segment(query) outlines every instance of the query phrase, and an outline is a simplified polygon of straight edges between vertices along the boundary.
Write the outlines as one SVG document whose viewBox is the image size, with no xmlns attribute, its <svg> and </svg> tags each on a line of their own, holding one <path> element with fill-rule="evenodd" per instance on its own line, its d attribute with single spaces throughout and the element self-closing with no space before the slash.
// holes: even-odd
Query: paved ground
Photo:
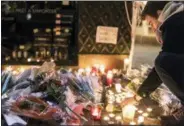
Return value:
<svg viewBox="0 0 184 126">
<path fill-rule="evenodd" d="M 148 64 L 152 66 L 154 65 L 154 60 L 158 54 L 160 50 L 161 47 L 157 45 L 136 44 L 135 47 L 135 49 L 133 59 L 133 68 L 137 68 L 138 67 L 142 64 Z"/>
</svg>

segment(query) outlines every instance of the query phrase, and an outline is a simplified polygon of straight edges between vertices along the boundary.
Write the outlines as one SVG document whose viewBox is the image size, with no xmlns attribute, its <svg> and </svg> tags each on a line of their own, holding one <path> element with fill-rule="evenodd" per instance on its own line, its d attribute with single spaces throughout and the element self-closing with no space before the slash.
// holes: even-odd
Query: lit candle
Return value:
<svg viewBox="0 0 184 126">
<path fill-rule="evenodd" d="M 93 117 L 95 120 L 99 120 L 101 117 L 101 108 L 99 106 L 95 106 L 91 109 L 91 113 Z"/>
<path fill-rule="evenodd" d="M 116 115 L 115 120 L 119 121 L 123 118 L 121 116 L 117 116 Z"/>
<path fill-rule="evenodd" d="M 85 70 L 81 68 L 79 69 L 78 70 L 78 74 L 81 75 L 84 71 Z"/>
<path fill-rule="evenodd" d="M 148 112 L 152 112 L 152 108 L 147 108 L 147 110 Z"/>
<path fill-rule="evenodd" d="M 116 91 L 117 93 L 121 93 L 122 87 L 120 83 L 116 83 L 115 86 Z"/>
<path fill-rule="evenodd" d="M 107 116 L 104 116 L 103 120 L 108 121 L 111 119 Z"/>
<path fill-rule="evenodd" d="M 124 61 L 124 71 L 127 71 L 129 63 L 129 59 L 127 58 L 125 58 Z"/>
<path fill-rule="evenodd" d="M 35 60 L 38 62 L 40 62 L 40 59 Z"/>
<path fill-rule="evenodd" d="M 130 97 L 134 97 L 134 94 L 133 93 L 129 91 L 128 93 L 127 91 L 125 95 L 128 99 Z"/>
<path fill-rule="evenodd" d="M 144 116 L 139 116 L 138 119 L 137 123 L 138 121 L 138 124 L 143 124 L 144 122 Z"/>
<path fill-rule="evenodd" d="M 31 62 L 31 58 L 28 58 L 27 61 L 30 62 Z"/>
<path fill-rule="evenodd" d="M 9 67 L 6 67 L 6 71 L 12 71 L 13 68 L 11 66 L 7 66 Z"/>
<path fill-rule="evenodd" d="M 114 121 L 109 121 L 108 124 L 114 124 Z"/>
<path fill-rule="evenodd" d="M 99 68 L 100 71 L 103 75 L 105 72 L 105 66 L 104 65 L 100 65 Z"/>
<path fill-rule="evenodd" d="M 51 59 L 51 62 L 54 62 L 54 59 Z"/>
<path fill-rule="evenodd" d="M 21 67 L 20 70 L 21 74 L 22 73 L 24 72 L 24 68 Z"/>
<path fill-rule="evenodd" d="M 91 68 L 89 67 L 88 66 L 85 70 L 87 75 L 90 75 L 91 71 Z"/>
<path fill-rule="evenodd" d="M 142 110 L 138 110 L 138 113 L 141 114 L 144 112 Z"/>
<path fill-rule="evenodd" d="M 110 113 L 109 116 L 110 117 L 112 118 L 116 116 L 114 115 L 116 114 Z"/>
<path fill-rule="evenodd" d="M 117 69 L 113 69 L 112 72 L 113 74 L 117 74 L 118 72 L 118 70 Z"/>
<path fill-rule="evenodd" d="M 120 97 L 117 97 L 116 99 L 116 103 L 121 103 L 122 101 Z"/>
<path fill-rule="evenodd" d="M 106 111 L 109 112 L 113 112 L 114 107 L 113 104 L 108 104 L 106 107 Z"/>
<path fill-rule="evenodd" d="M 107 86 L 112 86 L 113 79 L 113 75 L 112 71 L 108 71 L 107 76 Z"/>
<path fill-rule="evenodd" d="M 123 118 L 130 119 L 128 120 L 133 120 L 135 114 L 136 108 L 134 105 L 126 105 L 123 109 L 122 107 Z"/>
<path fill-rule="evenodd" d="M 148 117 L 148 113 L 144 113 L 142 114 L 144 117 Z"/>
<path fill-rule="evenodd" d="M 136 125 L 136 123 L 132 121 L 131 120 L 130 125 Z"/>
</svg>

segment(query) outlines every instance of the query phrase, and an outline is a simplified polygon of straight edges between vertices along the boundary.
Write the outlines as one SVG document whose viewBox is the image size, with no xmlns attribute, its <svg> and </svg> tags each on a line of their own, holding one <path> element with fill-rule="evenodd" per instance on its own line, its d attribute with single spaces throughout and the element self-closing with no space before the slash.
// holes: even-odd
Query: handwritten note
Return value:
<svg viewBox="0 0 184 126">
<path fill-rule="evenodd" d="M 97 27 L 96 38 L 96 43 L 100 43 L 113 44 L 117 44 L 118 30 L 118 28 L 116 27 L 111 27 L 103 26 L 99 26 Z"/>
</svg>

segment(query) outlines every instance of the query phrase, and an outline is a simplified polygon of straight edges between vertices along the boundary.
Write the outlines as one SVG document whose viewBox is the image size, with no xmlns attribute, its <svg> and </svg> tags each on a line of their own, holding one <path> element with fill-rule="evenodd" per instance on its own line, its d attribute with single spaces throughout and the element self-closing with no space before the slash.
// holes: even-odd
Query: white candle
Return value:
<svg viewBox="0 0 184 126">
<path fill-rule="evenodd" d="M 108 104 L 106 107 L 106 111 L 109 112 L 113 112 L 114 107 L 113 104 Z"/>
<path fill-rule="evenodd" d="M 144 122 L 144 116 L 139 116 L 138 119 L 137 123 L 138 121 L 138 124 L 143 124 Z"/>
<path fill-rule="evenodd" d="M 142 114 L 144 117 L 148 117 L 148 113 L 144 113 Z"/>
<path fill-rule="evenodd" d="M 109 116 L 110 117 L 112 118 L 116 116 L 114 115 L 116 114 L 110 113 Z"/>
<path fill-rule="evenodd" d="M 147 111 L 150 112 L 152 111 L 152 108 L 147 108 Z"/>
<path fill-rule="evenodd" d="M 124 71 L 127 71 L 129 63 L 129 59 L 127 58 L 125 58 L 124 61 Z"/>
<path fill-rule="evenodd" d="M 134 105 L 126 105 L 123 109 L 122 107 L 123 117 L 124 118 L 126 118 L 130 120 L 133 120 L 135 114 L 136 108 Z"/>
<path fill-rule="evenodd" d="M 131 120 L 130 125 L 136 125 L 136 123 L 132 121 Z"/>
<path fill-rule="evenodd" d="M 114 124 L 114 121 L 109 121 L 108 124 Z"/>
<path fill-rule="evenodd" d="M 108 121 L 111 119 L 107 116 L 104 116 L 103 120 Z"/>
<path fill-rule="evenodd" d="M 116 120 L 118 121 L 122 119 L 122 117 L 120 116 L 116 116 L 115 119 Z"/>
<path fill-rule="evenodd" d="M 31 58 L 28 58 L 27 61 L 30 62 L 31 62 Z"/>
<path fill-rule="evenodd" d="M 99 69 L 101 73 L 105 73 L 105 66 L 103 65 L 101 65 L 100 64 Z"/>
<path fill-rule="evenodd" d="M 142 114 L 144 112 L 142 110 L 138 110 L 138 113 Z"/>
<path fill-rule="evenodd" d="M 115 86 L 116 91 L 117 93 L 121 93 L 122 87 L 120 83 L 116 83 Z"/>
</svg>

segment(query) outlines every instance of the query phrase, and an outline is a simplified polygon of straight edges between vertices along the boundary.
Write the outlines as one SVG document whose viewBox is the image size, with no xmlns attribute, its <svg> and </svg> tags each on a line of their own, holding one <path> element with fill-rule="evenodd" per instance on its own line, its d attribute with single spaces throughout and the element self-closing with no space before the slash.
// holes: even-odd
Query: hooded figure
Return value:
<svg viewBox="0 0 184 126">
<path fill-rule="evenodd" d="M 123 102 L 122 105 L 126 105 L 128 103 L 132 103 L 141 99 L 148 98 L 150 94 L 155 91 L 163 82 L 171 92 L 180 100 L 183 107 L 174 113 L 170 116 L 161 119 L 167 121 L 162 121 L 164 126 L 171 125 L 184 125 L 184 2 L 179 2 L 181 1 L 176 2 L 160 1 L 148 1 L 143 11 L 142 16 L 151 26 L 156 35 L 157 40 L 162 44 L 162 49 L 161 51 L 155 60 L 155 66 L 144 81 L 142 85 L 138 88 L 137 95 L 132 99 L 128 99 Z"/>
</svg>

